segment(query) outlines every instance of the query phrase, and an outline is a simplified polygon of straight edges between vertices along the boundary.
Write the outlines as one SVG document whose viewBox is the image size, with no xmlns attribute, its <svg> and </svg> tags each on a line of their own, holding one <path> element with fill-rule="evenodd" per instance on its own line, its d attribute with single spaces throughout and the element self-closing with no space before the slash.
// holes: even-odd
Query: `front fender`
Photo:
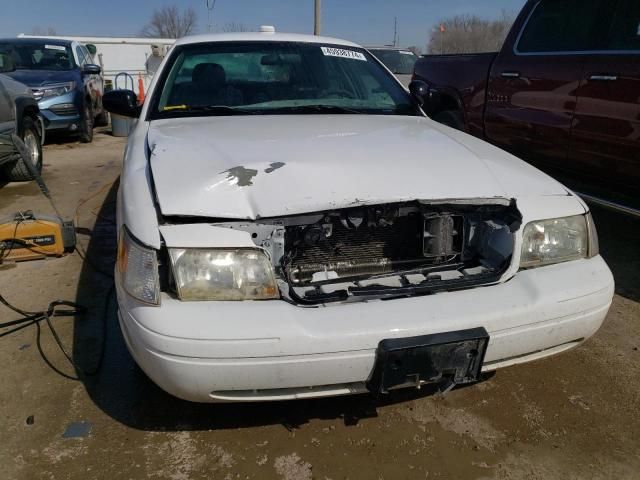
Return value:
<svg viewBox="0 0 640 480">
<path fill-rule="evenodd" d="M 15 133 L 21 137 L 24 133 L 23 128 L 25 115 L 33 118 L 36 122 L 42 142 L 44 142 L 44 125 L 41 118 L 38 103 L 33 97 L 27 96 L 20 96 L 15 99 L 15 109 L 16 131 Z"/>
</svg>

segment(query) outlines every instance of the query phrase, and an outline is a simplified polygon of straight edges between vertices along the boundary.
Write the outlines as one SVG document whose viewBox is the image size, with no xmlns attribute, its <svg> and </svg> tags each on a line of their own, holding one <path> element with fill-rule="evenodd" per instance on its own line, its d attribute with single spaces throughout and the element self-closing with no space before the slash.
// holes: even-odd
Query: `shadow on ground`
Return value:
<svg viewBox="0 0 640 480">
<path fill-rule="evenodd" d="M 82 143 L 79 138 L 79 135 L 65 132 L 57 132 L 47 131 L 45 135 L 45 145 L 57 145 L 68 146 L 70 147 Z M 94 128 L 94 137 L 105 135 L 112 136 L 111 127 L 98 127 Z"/>
<path fill-rule="evenodd" d="M 109 297 L 113 280 L 106 275 L 113 272 L 116 247 L 115 204 L 117 183 L 110 190 L 102 206 L 94 210 L 97 214 L 97 222 L 92 230 L 80 224 L 80 241 L 87 246 L 76 301 L 88 307 L 88 314 L 77 320 L 74 332 L 74 361 L 84 370 L 92 370 L 99 358 L 105 333 L 104 360 L 98 374 L 94 376 L 79 374 L 92 400 L 112 418 L 132 428 L 151 431 L 199 430 L 241 428 L 278 424 L 292 430 L 314 419 L 340 419 L 347 425 L 356 424 L 359 419 L 375 417 L 379 407 L 435 394 L 434 388 L 402 391 L 381 400 L 368 395 L 262 404 L 195 404 L 172 397 L 153 384 L 135 364 L 127 350 L 117 322 L 115 297 Z M 640 297 L 636 271 L 640 259 L 637 247 L 640 243 L 639 221 L 595 208 L 594 215 L 600 231 L 602 251 L 614 272 L 619 293 L 637 301 Z"/>
<path fill-rule="evenodd" d="M 599 236 L 601 253 L 612 270 L 615 280 L 617 294 L 634 301 L 640 302 L 640 219 L 627 215 L 592 205 L 591 209 Z"/>
</svg>

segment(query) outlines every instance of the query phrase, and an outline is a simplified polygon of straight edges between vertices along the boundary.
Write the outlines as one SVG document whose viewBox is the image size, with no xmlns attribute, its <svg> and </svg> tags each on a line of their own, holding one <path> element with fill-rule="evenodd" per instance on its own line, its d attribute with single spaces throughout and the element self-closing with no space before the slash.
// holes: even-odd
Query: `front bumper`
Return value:
<svg viewBox="0 0 640 480">
<path fill-rule="evenodd" d="M 128 348 L 139 365 L 156 384 L 177 397 L 196 402 L 274 400 L 337 395 L 364 391 L 374 364 L 377 344 L 384 339 L 408 337 L 481 327 L 489 331 L 490 339 L 483 370 L 490 370 L 543 357 L 568 349 L 594 334 L 603 322 L 612 300 L 614 285 L 611 273 L 603 259 L 599 257 L 522 271 L 507 282 L 497 285 L 419 297 L 308 308 L 298 307 L 282 301 L 247 302 L 181 302 L 164 294 L 161 307 L 144 306 L 118 288 L 119 320 Z"/>
<path fill-rule="evenodd" d="M 45 127 L 47 131 L 67 131 L 73 133 L 77 133 L 80 129 L 81 116 L 79 114 L 71 115 L 57 115 L 53 112 L 49 110 L 41 110 Z"/>
<path fill-rule="evenodd" d="M 75 92 L 70 92 L 63 95 L 47 98 L 38 102 L 43 119 L 45 127 L 47 131 L 66 131 L 74 133 L 80 130 L 82 118 L 76 96 Z"/>
</svg>

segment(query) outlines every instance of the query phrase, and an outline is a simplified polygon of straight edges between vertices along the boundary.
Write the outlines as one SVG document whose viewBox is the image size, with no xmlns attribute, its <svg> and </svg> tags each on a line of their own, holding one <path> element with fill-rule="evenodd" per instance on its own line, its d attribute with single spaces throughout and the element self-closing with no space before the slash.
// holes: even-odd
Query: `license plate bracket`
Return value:
<svg viewBox="0 0 640 480">
<path fill-rule="evenodd" d="M 471 329 L 413 337 L 381 340 L 377 348 L 375 365 L 367 384 L 369 391 L 376 394 L 385 394 L 392 390 L 409 387 L 419 387 L 423 384 L 445 382 L 452 384 L 463 384 L 478 381 L 489 340 L 489 335 L 483 327 Z"/>
</svg>

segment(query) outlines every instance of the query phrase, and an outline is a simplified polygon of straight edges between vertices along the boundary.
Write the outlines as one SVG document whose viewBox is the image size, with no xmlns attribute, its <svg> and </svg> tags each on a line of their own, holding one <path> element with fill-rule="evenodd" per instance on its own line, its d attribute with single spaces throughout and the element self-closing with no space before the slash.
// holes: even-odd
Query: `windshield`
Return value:
<svg viewBox="0 0 640 480">
<path fill-rule="evenodd" d="M 294 113 L 317 114 L 327 113 L 416 114 L 416 107 L 409 96 L 369 53 L 362 49 L 310 43 L 282 42 L 223 42 L 177 46 L 163 73 L 151 104 L 151 119 L 180 116 L 248 114 L 289 114 Z"/>
<path fill-rule="evenodd" d="M 413 74 L 414 66 L 418 58 L 414 53 L 408 50 L 373 49 L 368 50 L 374 55 L 391 71 L 395 74 Z"/>
<path fill-rule="evenodd" d="M 12 59 L 16 69 L 37 70 L 47 70 L 64 71 L 74 69 L 74 62 L 72 53 L 69 47 L 62 45 L 57 45 L 44 42 L 42 43 L 0 43 L 0 52 L 10 56 Z"/>
</svg>

